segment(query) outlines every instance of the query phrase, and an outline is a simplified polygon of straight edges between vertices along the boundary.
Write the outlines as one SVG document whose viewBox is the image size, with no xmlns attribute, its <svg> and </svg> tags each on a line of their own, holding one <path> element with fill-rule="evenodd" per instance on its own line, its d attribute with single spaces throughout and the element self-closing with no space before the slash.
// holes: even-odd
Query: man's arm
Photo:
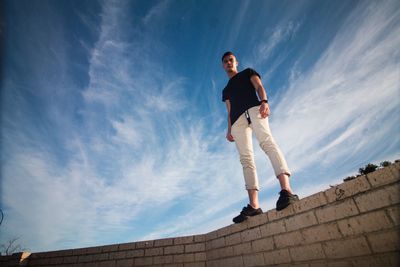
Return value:
<svg viewBox="0 0 400 267">
<path fill-rule="evenodd" d="M 264 100 L 268 100 L 267 99 L 266 91 L 262 84 L 261 80 L 257 75 L 253 75 L 250 79 L 259 97 L 260 101 Z M 265 101 L 261 103 L 260 110 L 259 109 L 262 118 L 265 118 L 269 116 L 270 114 L 270 110 L 268 105 Z"/>
<path fill-rule="evenodd" d="M 226 137 L 227 140 L 231 142 L 234 142 L 234 139 L 232 135 L 231 134 L 231 126 L 230 113 L 231 107 L 230 102 L 228 99 L 225 101 L 228 115 L 228 127 Z"/>
</svg>

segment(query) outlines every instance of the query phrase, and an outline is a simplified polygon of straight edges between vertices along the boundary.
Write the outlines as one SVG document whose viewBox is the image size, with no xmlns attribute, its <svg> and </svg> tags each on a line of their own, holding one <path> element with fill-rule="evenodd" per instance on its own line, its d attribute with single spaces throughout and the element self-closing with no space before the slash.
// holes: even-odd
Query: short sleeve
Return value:
<svg viewBox="0 0 400 267">
<path fill-rule="evenodd" d="M 249 68 L 247 69 L 248 75 L 249 79 L 250 78 L 255 75 L 257 75 L 261 80 L 261 78 L 260 74 L 253 69 Z"/>
<path fill-rule="evenodd" d="M 228 98 L 229 100 L 229 96 L 226 88 L 224 88 L 224 90 L 222 92 L 222 101 L 225 102 Z"/>
</svg>

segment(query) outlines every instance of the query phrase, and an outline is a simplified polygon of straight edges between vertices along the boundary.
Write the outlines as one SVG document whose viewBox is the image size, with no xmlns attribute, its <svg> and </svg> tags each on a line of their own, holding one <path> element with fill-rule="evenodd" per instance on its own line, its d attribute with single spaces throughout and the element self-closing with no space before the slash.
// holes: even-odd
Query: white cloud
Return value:
<svg viewBox="0 0 400 267">
<path fill-rule="evenodd" d="M 379 122 L 387 117 L 399 107 L 398 95 L 400 86 L 399 82 L 397 49 L 400 45 L 400 35 L 396 13 L 393 8 L 393 2 L 386 2 L 373 8 L 376 4 L 360 5 L 349 17 L 342 28 L 314 67 L 291 82 L 286 93 L 281 97 L 271 118 L 276 135 L 282 141 L 282 145 L 298 168 L 305 168 L 310 164 L 317 162 L 322 158 L 328 156 L 332 162 L 349 152 L 360 142 L 366 141 L 372 147 L 379 142 L 379 138 L 388 135 L 393 124 L 380 125 Z M 372 133 L 366 131 L 371 128 L 387 129 L 373 139 Z"/>
<path fill-rule="evenodd" d="M 150 24 L 153 24 L 165 13 L 167 8 L 170 3 L 170 1 L 166 0 L 165 0 L 158 2 L 155 6 L 150 9 L 150 10 L 142 20 L 144 25 L 147 26 Z"/>
<path fill-rule="evenodd" d="M 186 79 L 169 73 L 169 79 L 144 47 L 159 44 L 150 38 L 138 48 L 135 43 L 119 38 L 118 31 L 126 13 L 124 8 L 107 1 L 104 8 L 103 21 L 99 40 L 91 52 L 89 75 L 91 80 L 83 95 L 84 99 L 82 131 L 65 135 L 73 138 L 65 142 L 69 155 L 62 164 L 55 160 L 52 153 L 41 147 L 28 146 L 29 132 L 19 133 L 15 138 L 15 152 L 5 166 L 3 175 L 4 197 L 8 212 L 12 213 L 3 224 L 7 232 L 18 233 L 36 250 L 42 250 L 120 242 L 206 232 L 230 223 L 246 196 L 241 169 L 234 145 L 224 142 L 225 117 L 210 122 L 209 118 L 197 118 L 183 111 L 189 108 L 182 91 L 188 86 Z M 390 1 L 370 8 L 374 3 L 359 5 L 317 63 L 306 73 L 298 72 L 296 67 L 286 93 L 278 100 L 272 99 L 273 114 L 271 118 L 272 130 L 294 170 L 311 170 L 311 166 L 336 162 L 366 145 L 371 150 L 381 139 L 391 135 L 390 128 L 397 123 L 387 119 L 399 106 L 399 70 L 397 49 L 400 45 L 398 13 Z M 266 59 L 289 36 L 296 33 L 299 25 L 293 24 L 283 28 L 276 28 L 271 40 L 264 46 L 260 45 L 260 51 Z M 278 185 L 265 156 L 258 149 L 257 156 L 258 169 L 263 190 L 271 190 Z M 303 196 L 325 188 L 325 184 L 338 180 L 334 173 L 312 186 L 308 180 L 297 192 Z M 149 210 L 158 222 L 148 234 L 139 233 L 137 221 L 141 221 L 142 216 L 149 216 Z M 159 15 L 165 6 L 159 6 L 148 13 L 145 21 Z M 262 199 L 263 207 L 271 208 L 277 198 Z M 144 63 L 139 65 L 129 59 L 140 55 Z M 176 211 L 173 207 L 187 204 L 186 211 Z M 214 80 L 211 92 L 216 92 Z M 117 236 L 124 236 L 125 240 L 118 240 Z M 230 39 L 238 37 L 235 32 Z M 380 121 L 389 122 L 380 126 Z"/>
<path fill-rule="evenodd" d="M 274 51 L 281 43 L 286 41 L 294 37 L 299 28 L 301 24 L 298 22 L 289 21 L 283 25 L 279 25 L 271 31 L 267 30 L 264 34 L 268 40 L 260 43 L 257 48 L 259 57 L 257 59 L 268 60 L 271 55 Z"/>
</svg>

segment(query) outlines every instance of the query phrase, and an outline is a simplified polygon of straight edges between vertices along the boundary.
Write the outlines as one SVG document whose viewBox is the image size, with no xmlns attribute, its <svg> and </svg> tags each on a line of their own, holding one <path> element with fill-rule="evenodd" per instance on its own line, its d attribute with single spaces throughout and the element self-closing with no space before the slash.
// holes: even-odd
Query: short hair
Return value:
<svg viewBox="0 0 400 267">
<path fill-rule="evenodd" d="M 222 57 L 222 62 L 226 56 L 230 56 L 231 55 L 236 56 L 232 53 L 234 52 L 228 51 L 224 53 Z"/>
</svg>

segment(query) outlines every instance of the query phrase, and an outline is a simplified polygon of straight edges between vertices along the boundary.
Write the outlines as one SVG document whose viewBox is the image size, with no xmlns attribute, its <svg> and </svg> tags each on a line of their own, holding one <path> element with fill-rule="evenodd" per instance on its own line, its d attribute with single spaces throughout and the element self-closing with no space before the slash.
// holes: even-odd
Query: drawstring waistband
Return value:
<svg viewBox="0 0 400 267">
<path fill-rule="evenodd" d="M 248 110 L 246 110 L 245 113 L 246 118 L 248 122 L 248 124 L 251 124 L 251 121 L 250 116 L 248 112 Z"/>
</svg>

